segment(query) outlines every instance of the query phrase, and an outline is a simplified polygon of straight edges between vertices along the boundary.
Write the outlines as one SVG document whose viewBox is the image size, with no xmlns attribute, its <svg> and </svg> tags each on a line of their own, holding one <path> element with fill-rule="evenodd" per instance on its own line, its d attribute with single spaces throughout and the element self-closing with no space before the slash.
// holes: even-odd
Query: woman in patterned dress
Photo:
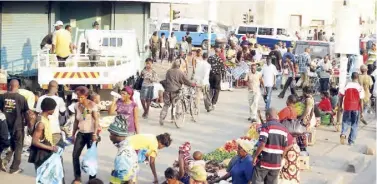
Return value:
<svg viewBox="0 0 377 184">
<path fill-rule="evenodd" d="M 280 171 L 279 178 L 279 184 L 299 184 L 300 182 L 299 158 L 300 154 L 300 148 L 297 143 L 295 138 L 288 134 L 288 141 L 289 149 L 283 156 L 283 162 L 282 167 Z"/>
</svg>

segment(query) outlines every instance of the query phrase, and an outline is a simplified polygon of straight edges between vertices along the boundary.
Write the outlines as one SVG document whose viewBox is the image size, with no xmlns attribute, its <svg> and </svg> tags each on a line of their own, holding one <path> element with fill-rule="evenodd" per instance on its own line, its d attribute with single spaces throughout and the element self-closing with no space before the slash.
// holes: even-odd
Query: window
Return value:
<svg viewBox="0 0 377 184">
<path fill-rule="evenodd" d="M 181 24 L 180 29 L 180 31 L 183 31 L 188 32 L 186 31 L 193 32 L 198 32 L 198 29 L 199 25 L 185 24 Z"/>
<path fill-rule="evenodd" d="M 180 27 L 180 25 L 176 23 L 174 23 L 173 26 L 173 31 L 179 31 Z"/>
<path fill-rule="evenodd" d="M 122 45 L 122 38 L 117 38 L 117 47 L 121 47 Z"/>
<path fill-rule="evenodd" d="M 162 23 L 160 27 L 160 30 L 169 30 L 169 23 Z M 179 31 L 179 24 L 175 23 L 173 25 L 173 31 Z"/>
<path fill-rule="evenodd" d="M 259 27 L 258 31 L 258 35 L 273 35 L 273 30 L 275 29 L 271 28 L 267 28 Z"/>
<path fill-rule="evenodd" d="M 286 35 L 287 34 L 286 29 L 278 28 L 277 29 L 277 35 Z"/>
<path fill-rule="evenodd" d="M 238 30 L 238 34 L 247 34 L 245 33 L 255 34 L 257 31 L 257 27 L 248 27 L 240 26 Z"/>
<path fill-rule="evenodd" d="M 103 38 L 103 41 L 102 46 L 108 46 L 109 44 L 109 38 Z"/>
<path fill-rule="evenodd" d="M 116 38 L 110 38 L 110 47 L 116 47 Z"/>
<path fill-rule="evenodd" d="M 102 46 L 107 47 L 121 47 L 123 44 L 123 42 L 122 38 L 110 38 L 104 37 L 103 40 Z"/>
<path fill-rule="evenodd" d="M 208 25 L 201 25 L 202 29 L 201 31 L 204 33 L 207 33 L 208 31 Z M 217 28 L 216 26 L 212 26 L 211 29 L 211 33 L 214 33 Z"/>
<path fill-rule="evenodd" d="M 160 30 L 169 30 L 169 23 L 162 23 L 160 27 Z"/>
</svg>

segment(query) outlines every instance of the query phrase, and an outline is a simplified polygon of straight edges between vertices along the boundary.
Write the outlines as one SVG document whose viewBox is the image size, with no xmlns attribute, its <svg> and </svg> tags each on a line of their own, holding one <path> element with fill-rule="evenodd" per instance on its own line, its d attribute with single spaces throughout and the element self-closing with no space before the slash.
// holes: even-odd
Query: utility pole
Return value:
<svg viewBox="0 0 377 184">
<path fill-rule="evenodd" d="M 173 16 L 172 3 L 170 3 L 169 8 L 170 8 L 169 13 L 169 19 L 170 17 L 169 24 L 169 35 L 167 35 L 169 38 L 172 32 L 172 22 Z"/>
<path fill-rule="evenodd" d="M 216 0 L 209 0 L 209 5 L 208 18 L 208 30 L 207 35 L 208 39 L 208 54 L 210 51 L 211 47 L 211 43 L 212 37 L 211 39 L 212 28 L 212 24 L 217 18 L 217 7 Z"/>
</svg>

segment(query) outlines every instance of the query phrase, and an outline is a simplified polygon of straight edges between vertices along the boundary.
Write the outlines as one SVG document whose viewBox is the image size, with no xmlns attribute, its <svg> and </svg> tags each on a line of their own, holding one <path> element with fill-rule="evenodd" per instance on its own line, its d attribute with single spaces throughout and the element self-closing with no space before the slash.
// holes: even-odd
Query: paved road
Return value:
<svg viewBox="0 0 377 184">
<path fill-rule="evenodd" d="M 158 174 L 162 179 L 164 170 L 172 164 L 177 156 L 178 150 L 178 146 L 187 141 L 191 142 L 194 150 L 199 150 L 203 152 L 209 152 L 224 144 L 225 141 L 244 135 L 250 124 L 245 120 L 248 116 L 247 95 L 246 89 L 237 89 L 232 92 L 221 92 L 219 101 L 215 111 L 210 113 L 204 112 L 204 104 L 201 108 L 202 112 L 197 123 L 188 122 L 184 128 L 178 129 L 172 124 L 167 123 L 162 128 L 158 122 L 158 117 L 160 109 L 152 109 L 148 120 L 141 120 L 141 128 L 142 133 L 149 133 L 156 134 L 168 132 L 172 135 L 173 141 L 171 146 L 161 151 L 157 159 L 157 168 Z M 354 183 L 353 179 L 358 175 L 345 172 L 348 161 L 352 160 L 356 157 L 361 156 L 365 157 L 365 163 L 362 168 L 366 167 L 371 160 L 375 160 L 375 156 L 366 156 L 361 153 L 365 145 L 370 145 L 375 149 L 376 120 L 371 120 L 368 126 L 361 125 L 361 130 L 358 135 L 357 145 L 353 147 L 339 145 L 339 133 L 333 133 L 334 127 L 327 127 L 319 128 L 317 132 L 317 144 L 309 148 L 312 170 L 301 172 L 302 184 L 317 184 L 325 183 L 332 180 L 341 175 L 346 179 L 346 183 Z M 108 139 L 109 133 L 105 130 L 102 134 L 103 140 L 99 145 L 99 172 L 97 176 L 107 183 L 109 180 L 109 175 L 112 169 L 114 157 L 116 153 L 116 149 Z M 1 183 L 31 183 L 35 182 L 35 175 L 34 168 L 32 164 L 27 163 L 27 158 L 23 158 L 21 167 L 25 169 L 24 173 L 16 175 L 12 175 L 0 172 Z M 66 149 L 64 156 L 64 164 L 66 175 L 66 182 L 71 182 L 73 178 L 72 157 L 72 145 Z M 153 179 L 149 166 L 142 165 L 138 183 L 145 184 L 152 183 Z M 275 108 L 280 109 L 285 106 L 285 100 L 278 99 L 276 90 L 273 94 L 274 98 L 272 103 Z M 375 164 L 368 168 L 373 175 L 366 173 L 365 175 L 375 179 L 374 174 L 376 170 Z M 87 176 L 83 174 L 83 181 L 87 182 Z M 260 108 L 264 108 L 261 101 Z"/>
</svg>

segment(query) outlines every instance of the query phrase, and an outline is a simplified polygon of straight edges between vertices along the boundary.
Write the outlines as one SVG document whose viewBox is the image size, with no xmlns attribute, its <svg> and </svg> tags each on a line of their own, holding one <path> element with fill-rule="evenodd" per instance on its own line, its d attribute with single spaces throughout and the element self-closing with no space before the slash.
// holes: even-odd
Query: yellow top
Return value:
<svg viewBox="0 0 377 184">
<path fill-rule="evenodd" d="M 49 143 L 53 144 L 53 140 L 50 124 L 49 119 L 43 116 L 41 116 L 41 118 L 40 122 L 43 123 L 44 127 L 44 137 Z"/>
<path fill-rule="evenodd" d="M 20 95 L 24 96 L 27 102 L 29 109 L 33 110 L 34 108 L 35 101 L 35 97 L 34 93 L 28 90 L 24 89 L 19 89 L 18 91 Z"/>
<path fill-rule="evenodd" d="M 68 57 L 71 53 L 70 47 L 71 41 L 71 33 L 68 31 L 64 29 L 57 30 L 53 37 L 53 45 L 55 45 L 55 52 L 57 56 L 64 58 Z"/>
<path fill-rule="evenodd" d="M 132 148 L 136 150 L 147 150 L 146 155 L 146 156 L 155 157 L 157 156 L 158 150 L 158 142 L 156 136 L 151 134 L 137 134 L 127 138 L 128 141 Z"/>
</svg>

